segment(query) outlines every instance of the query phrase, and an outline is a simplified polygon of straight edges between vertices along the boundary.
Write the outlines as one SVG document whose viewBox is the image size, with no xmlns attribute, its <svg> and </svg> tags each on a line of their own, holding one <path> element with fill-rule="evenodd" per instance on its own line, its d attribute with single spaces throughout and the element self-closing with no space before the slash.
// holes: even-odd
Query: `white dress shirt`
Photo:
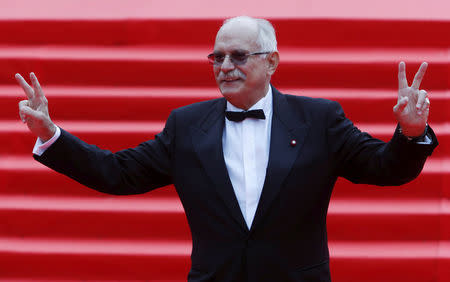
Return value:
<svg viewBox="0 0 450 282">
<path fill-rule="evenodd" d="M 233 122 L 225 118 L 225 124 L 222 138 L 224 158 L 230 179 L 243 216 L 249 229 L 255 215 L 265 179 L 269 156 L 272 116 L 272 91 L 270 86 L 268 93 L 248 110 L 263 109 L 266 118 L 264 120 L 260 119 L 247 118 L 241 122 Z M 243 111 L 228 102 L 227 102 L 227 111 Z"/>
</svg>

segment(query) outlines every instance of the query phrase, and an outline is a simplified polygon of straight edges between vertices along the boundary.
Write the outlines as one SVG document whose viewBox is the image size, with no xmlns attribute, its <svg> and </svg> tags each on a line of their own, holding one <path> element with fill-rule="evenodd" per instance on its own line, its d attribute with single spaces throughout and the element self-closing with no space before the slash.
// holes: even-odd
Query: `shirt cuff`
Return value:
<svg viewBox="0 0 450 282">
<path fill-rule="evenodd" d="M 431 138 L 427 135 L 426 134 L 423 138 L 423 140 L 417 141 L 416 140 L 416 144 L 431 144 L 432 142 Z"/>
<path fill-rule="evenodd" d="M 39 138 L 37 138 L 35 145 L 33 149 L 33 154 L 40 156 L 60 137 L 61 133 L 61 131 L 59 127 L 56 127 L 56 131 L 52 138 L 51 138 L 46 142 L 45 143 Z"/>
<path fill-rule="evenodd" d="M 401 127 L 399 127 L 399 131 L 406 139 L 407 137 L 408 142 L 418 144 L 431 144 L 432 142 L 432 137 L 431 139 L 428 133 L 428 125 L 427 123 L 424 131 L 422 135 L 417 137 L 409 137 L 404 135 L 402 131 Z"/>
</svg>

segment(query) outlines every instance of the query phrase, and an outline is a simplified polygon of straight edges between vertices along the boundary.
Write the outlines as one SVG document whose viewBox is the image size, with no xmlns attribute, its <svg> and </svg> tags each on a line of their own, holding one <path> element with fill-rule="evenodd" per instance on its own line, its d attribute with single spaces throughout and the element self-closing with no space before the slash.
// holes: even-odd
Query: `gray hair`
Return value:
<svg viewBox="0 0 450 282">
<path fill-rule="evenodd" d="M 223 22 L 222 27 L 228 23 L 232 23 L 236 21 L 249 20 L 256 23 L 258 28 L 258 32 L 257 43 L 261 49 L 260 51 L 271 51 L 269 52 L 277 51 L 277 42 L 276 37 L 275 30 L 272 24 L 268 20 L 246 16 L 240 16 L 227 19 Z"/>
</svg>

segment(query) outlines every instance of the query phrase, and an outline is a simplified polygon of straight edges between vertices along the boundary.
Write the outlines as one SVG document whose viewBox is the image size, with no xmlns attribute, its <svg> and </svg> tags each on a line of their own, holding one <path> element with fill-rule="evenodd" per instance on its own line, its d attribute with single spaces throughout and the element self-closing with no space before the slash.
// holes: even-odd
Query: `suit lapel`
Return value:
<svg viewBox="0 0 450 282">
<path fill-rule="evenodd" d="M 223 156 L 222 138 L 224 125 L 224 116 L 226 101 L 225 99 L 219 99 L 215 106 L 210 111 L 199 125 L 191 127 L 191 136 L 195 150 L 207 174 L 214 184 L 214 188 L 228 208 L 232 216 L 239 226 L 248 232 L 248 228 L 243 217 L 230 180 Z"/>
<path fill-rule="evenodd" d="M 291 107 L 287 102 L 286 97 L 273 88 L 273 113 L 271 135 L 270 149 L 269 158 L 265 181 L 258 205 L 254 220 L 251 227 L 251 232 L 262 221 L 271 204 L 278 194 L 286 177 L 290 172 L 293 165 L 298 156 L 308 132 L 310 125 L 299 118 L 298 114 L 294 113 Z M 291 144 L 294 139 L 295 145 Z"/>
</svg>

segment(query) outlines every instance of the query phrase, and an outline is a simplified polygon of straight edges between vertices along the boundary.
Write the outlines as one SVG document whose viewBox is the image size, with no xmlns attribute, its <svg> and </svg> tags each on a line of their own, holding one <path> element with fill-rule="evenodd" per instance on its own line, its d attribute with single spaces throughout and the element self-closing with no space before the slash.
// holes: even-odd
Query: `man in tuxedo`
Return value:
<svg viewBox="0 0 450 282">
<path fill-rule="evenodd" d="M 217 84 L 224 98 L 194 104 L 174 110 L 169 117 L 163 131 L 152 140 L 147 141 L 134 148 L 112 153 L 88 144 L 53 124 L 48 114 L 47 101 L 35 75 L 31 74 L 32 87 L 19 75 L 15 76 L 29 98 L 19 103 L 20 116 L 34 134 L 39 137 L 33 152 L 36 159 L 51 168 L 66 175 L 87 186 L 102 192 L 114 194 L 138 194 L 173 183 L 185 210 L 193 238 L 192 267 L 188 277 L 190 281 L 330 281 L 326 225 L 326 216 L 331 192 L 338 175 L 355 182 L 383 185 L 399 185 L 415 178 L 420 172 L 426 159 L 437 145 L 436 137 L 427 123 L 430 103 L 425 90 L 418 90 L 428 64 L 422 63 L 411 86 L 407 85 L 404 62 L 399 64 L 399 89 L 397 103 L 393 110 L 399 124 L 390 142 L 386 143 L 358 130 L 345 116 L 339 104 L 333 101 L 281 94 L 269 82 L 278 65 L 279 59 L 274 29 L 268 21 L 246 17 L 237 17 L 226 21 L 217 34 L 213 53 L 207 57 L 212 64 Z"/>
</svg>

